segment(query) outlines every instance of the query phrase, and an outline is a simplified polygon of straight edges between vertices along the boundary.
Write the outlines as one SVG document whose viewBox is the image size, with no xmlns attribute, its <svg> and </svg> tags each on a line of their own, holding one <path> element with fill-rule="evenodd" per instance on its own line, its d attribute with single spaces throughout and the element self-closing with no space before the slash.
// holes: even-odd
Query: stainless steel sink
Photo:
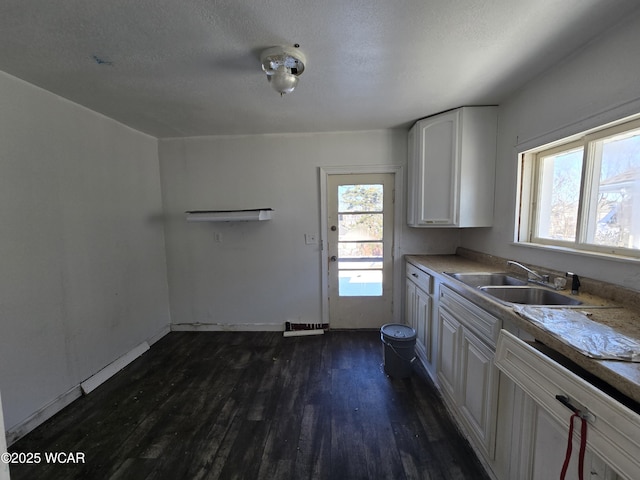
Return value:
<svg viewBox="0 0 640 480">
<path fill-rule="evenodd" d="M 472 287 L 493 286 L 523 286 L 527 285 L 527 281 L 510 275 L 506 273 L 448 273 L 446 274 Z"/>
<path fill-rule="evenodd" d="M 542 287 L 528 286 L 481 286 L 480 290 L 504 302 L 515 304 L 540 305 L 561 305 L 570 306 L 581 305 L 583 302 L 575 298 L 570 297 Z"/>
</svg>

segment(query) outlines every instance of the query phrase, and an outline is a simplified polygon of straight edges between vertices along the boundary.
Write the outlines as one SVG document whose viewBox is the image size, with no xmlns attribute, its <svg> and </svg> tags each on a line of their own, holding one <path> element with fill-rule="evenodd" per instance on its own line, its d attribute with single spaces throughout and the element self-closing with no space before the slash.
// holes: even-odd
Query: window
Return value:
<svg viewBox="0 0 640 480">
<path fill-rule="evenodd" d="M 631 256 L 640 256 L 640 119 L 601 129 L 522 154 L 518 241 L 604 253 Z"/>
<path fill-rule="evenodd" d="M 339 291 L 339 296 L 381 296 L 383 292 L 383 203 L 383 184 L 361 184 L 357 185 L 338 185 L 338 222 Z"/>
</svg>

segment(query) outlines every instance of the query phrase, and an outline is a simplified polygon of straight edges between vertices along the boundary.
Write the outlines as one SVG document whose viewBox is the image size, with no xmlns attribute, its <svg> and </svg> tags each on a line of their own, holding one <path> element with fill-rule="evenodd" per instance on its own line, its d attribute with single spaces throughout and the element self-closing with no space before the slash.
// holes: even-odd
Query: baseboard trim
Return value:
<svg viewBox="0 0 640 480">
<path fill-rule="evenodd" d="M 129 352 L 114 361 L 83 382 L 75 386 L 42 407 L 24 420 L 10 428 L 6 432 L 6 440 L 8 447 L 40 425 L 84 394 L 87 394 L 141 355 L 149 349 L 149 347 L 171 332 L 171 328 L 168 324 L 146 341 L 135 347 Z"/>
<path fill-rule="evenodd" d="M 171 324 L 171 331 L 257 331 L 255 332 L 264 331 L 283 331 L 284 323 L 272 324 L 268 324 L 264 323 L 260 324 L 214 324 L 192 323 Z"/>
<path fill-rule="evenodd" d="M 154 335 L 150 337 L 146 340 L 150 347 L 151 346 L 153 345 L 169 333 L 171 332 L 171 325 L 167 324 Z"/>
<path fill-rule="evenodd" d="M 84 394 L 88 394 L 132 362 L 147 351 L 149 350 L 149 344 L 145 341 L 115 360 L 81 383 L 80 385 Z"/>
<path fill-rule="evenodd" d="M 33 430 L 74 401 L 82 396 L 82 390 L 79 384 L 77 385 L 39 409 L 23 421 L 12 427 L 7 430 L 6 435 L 7 445 L 9 446 Z"/>
<path fill-rule="evenodd" d="M 285 337 L 304 336 L 323 335 L 325 331 L 322 329 L 310 329 L 308 330 L 302 330 L 284 331 L 283 334 L 284 338 Z"/>
</svg>

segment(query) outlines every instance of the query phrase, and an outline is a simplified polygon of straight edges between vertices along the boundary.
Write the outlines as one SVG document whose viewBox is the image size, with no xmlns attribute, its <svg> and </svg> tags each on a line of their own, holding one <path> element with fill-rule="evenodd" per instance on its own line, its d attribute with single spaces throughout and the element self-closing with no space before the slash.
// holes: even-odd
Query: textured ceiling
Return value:
<svg viewBox="0 0 640 480">
<path fill-rule="evenodd" d="M 416 119 L 461 105 L 494 104 L 639 8 L 638 0 L 261 0 L 1 0 L 0 7 L 0 69 L 158 138 L 226 134 L 365 130 L 404 126 Z M 297 90 L 281 98 L 268 84 L 259 64 L 259 53 L 267 47 L 299 43 L 308 60 Z"/>
</svg>

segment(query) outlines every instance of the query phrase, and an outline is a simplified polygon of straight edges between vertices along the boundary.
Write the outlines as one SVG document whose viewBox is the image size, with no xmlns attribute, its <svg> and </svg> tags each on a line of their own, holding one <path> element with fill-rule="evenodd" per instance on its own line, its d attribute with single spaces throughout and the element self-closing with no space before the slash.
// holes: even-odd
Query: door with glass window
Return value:
<svg viewBox="0 0 640 480">
<path fill-rule="evenodd" d="M 327 179 L 327 264 L 329 288 L 329 319 L 331 328 L 377 328 L 392 321 L 393 269 L 393 245 L 394 173 L 380 174 L 330 174 Z"/>
</svg>

